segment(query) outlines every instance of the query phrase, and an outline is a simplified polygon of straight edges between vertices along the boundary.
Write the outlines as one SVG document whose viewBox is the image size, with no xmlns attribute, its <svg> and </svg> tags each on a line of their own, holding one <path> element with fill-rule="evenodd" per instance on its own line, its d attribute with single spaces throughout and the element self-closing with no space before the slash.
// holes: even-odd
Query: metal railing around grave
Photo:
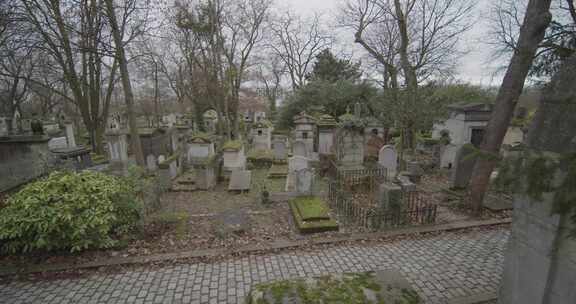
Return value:
<svg viewBox="0 0 576 304">
<path fill-rule="evenodd" d="M 328 195 L 329 206 L 335 211 L 342 224 L 362 227 L 371 230 L 376 230 L 387 229 L 397 227 L 431 224 L 435 223 L 438 214 L 437 205 L 426 201 L 420 193 L 416 192 L 403 192 L 398 206 L 390 206 L 387 210 L 379 205 L 377 200 L 373 199 L 371 194 L 359 195 L 343 190 L 338 183 L 334 182 L 329 184 Z"/>
</svg>

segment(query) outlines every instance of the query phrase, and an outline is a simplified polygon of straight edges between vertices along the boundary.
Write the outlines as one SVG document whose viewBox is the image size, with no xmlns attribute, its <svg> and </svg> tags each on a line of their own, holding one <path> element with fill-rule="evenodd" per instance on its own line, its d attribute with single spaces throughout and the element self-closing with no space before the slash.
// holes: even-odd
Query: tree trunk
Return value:
<svg viewBox="0 0 576 304">
<path fill-rule="evenodd" d="M 517 101 L 523 89 L 525 80 L 532 64 L 534 57 L 540 43 L 543 39 L 547 28 L 551 20 L 551 15 L 549 11 L 551 0 L 530 0 L 526 12 L 518 41 L 517 48 L 512 57 L 498 93 L 491 118 L 486 129 L 486 133 L 480 148 L 485 154 L 498 155 L 502 142 L 514 113 Z M 492 172 L 496 164 L 495 160 L 484 158 L 479 158 L 476 163 L 468 189 L 467 201 L 471 204 L 473 214 L 477 216 L 481 214 L 484 195 L 487 190 Z"/>
<path fill-rule="evenodd" d="M 134 97 L 131 84 L 127 61 L 121 32 L 117 21 L 113 4 L 113 0 L 105 0 L 106 8 L 114 41 L 116 48 L 116 58 L 118 62 L 120 70 L 120 74 L 123 86 L 129 126 L 131 146 L 136 159 L 137 164 L 141 166 L 145 166 L 145 163 L 140 140 L 137 128 L 137 124 L 134 109 Z"/>
</svg>

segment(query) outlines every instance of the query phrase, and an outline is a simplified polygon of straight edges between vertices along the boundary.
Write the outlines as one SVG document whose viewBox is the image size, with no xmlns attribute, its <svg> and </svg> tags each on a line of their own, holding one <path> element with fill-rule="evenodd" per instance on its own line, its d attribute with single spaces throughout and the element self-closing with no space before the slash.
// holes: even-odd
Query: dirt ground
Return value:
<svg viewBox="0 0 576 304">
<path fill-rule="evenodd" d="M 231 193 L 227 191 L 228 182 L 220 182 L 214 191 L 179 192 L 166 192 L 161 199 L 161 208 L 147 219 L 140 233 L 126 238 L 120 247 L 107 250 L 96 250 L 73 254 L 67 252 L 34 254 L 15 256 L 0 256 L 0 267 L 10 265 L 15 268 L 19 265 L 51 263 L 82 263 L 116 257 L 142 256 L 165 253 L 172 253 L 204 249 L 221 248 L 230 249 L 250 245 L 269 245 L 286 240 L 299 240 L 313 237 L 328 238 L 358 232 L 365 232 L 362 228 L 350 226 L 341 226 L 339 232 L 328 232 L 312 236 L 299 234 L 295 227 L 287 202 L 279 202 L 263 205 L 260 198 L 261 189 L 265 188 L 271 192 L 282 192 L 285 184 L 285 178 L 269 179 L 267 169 L 253 170 L 251 191 L 243 194 Z M 464 221 L 470 219 L 467 214 L 454 207 L 454 197 L 442 190 L 447 188 L 448 180 L 446 172 L 441 172 L 432 175 L 424 176 L 418 188 L 427 200 L 439 205 L 439 213 L 437 223 L 443 223 L 455 221 Z M 248 215 L 248 229 L 238 234 L 221 235 L 216 227 L 219 214 L 232 210 L 241 210 Z M 318 193 L 325 191 L 326 183 L 320 179 L 316 187 Z M 488 214 L 489 217 L 507 217 L 509 213 Z"/>
</svg>

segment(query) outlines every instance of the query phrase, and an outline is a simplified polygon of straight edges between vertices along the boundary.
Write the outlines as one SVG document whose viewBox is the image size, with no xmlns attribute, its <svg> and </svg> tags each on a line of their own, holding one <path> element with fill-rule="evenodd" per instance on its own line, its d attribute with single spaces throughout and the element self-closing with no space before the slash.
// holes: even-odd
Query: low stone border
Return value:
<svg viewBox="0 0 576 304">
<path fill-rule="evenodd" d="M 465 297 L 457 298 L 455 298 L 448 300 L 447 304 L 477 304 L 492 303 L 496 303 L 498 297 L 497 293 L 482 293 L 484 294 L 479 294 Z"/>
<path fill-rule="evenodd" d="M 116 257 L 104 260 L 85 263 L 83 264 L 69 264 L 65 263 L 59 264 L 36 266 L 18 269 L 0 269 L 0 276 L 18 275 L 27 274 L 97 268 L 101 267 L 110 266 L 147 264 L 156 262 L 173 261 L 182 259 L 209 258 L 227 255 L 234 255 L 269 252 L 287 249 L 295 249 L 299 247 L 314 245 L 325 245 L 343 243 L 341 242 L 367 241 L 413 234 L 417 234 L 459 230 L 487 226 L 501 225 L 511 223 L 511 219 L 492 219 L 488 220 L 465 221 L 435 225 L 413 227 L 396 229 L 379 232 L 344 235 L 345 236 L 326 239 L 327 238 L 316 238 L 304 240 L 292 241 L 279 241 L 270 245 L 250 245 L 232 250 L 221 249 L 221 248 L 201 250 L 188 251 L 176 253 L 160 254 L 148 256 L 122 257 Z"/>
</svg>

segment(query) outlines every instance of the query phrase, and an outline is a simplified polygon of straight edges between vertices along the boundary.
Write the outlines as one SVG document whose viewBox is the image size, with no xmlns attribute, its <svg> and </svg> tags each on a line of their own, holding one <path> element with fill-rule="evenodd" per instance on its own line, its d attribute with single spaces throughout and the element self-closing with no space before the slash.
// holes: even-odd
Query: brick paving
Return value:
<svg viewBox="0 0 576 304">
<path fill-rule="evenodd" d="M 320 251 L 298 252 L 247 257 L 209 264 L 200 263 L 173 266 L 151 271 L 142 269 L 120 274 L 96 275 L 85 278 L 38 282 L 14 282 L 0 286 L 0 303 L 62 303 L 241 303 L 253 284 L 265 281 L 303 276 L 315 276 L 329 273 L 352 272 L 385 269 L 399 269 L 413 285 L 419 294 L 425 298 L 427 303 L 445 303 L 447 299 L 497 291 L 503 264 L 503 254 L 509 234 L 506 228 L 492 230 L 463 233 L 446 233 L 438 236 L 361 246 L 348 246 L 336 247 Z"/>
</svg>

